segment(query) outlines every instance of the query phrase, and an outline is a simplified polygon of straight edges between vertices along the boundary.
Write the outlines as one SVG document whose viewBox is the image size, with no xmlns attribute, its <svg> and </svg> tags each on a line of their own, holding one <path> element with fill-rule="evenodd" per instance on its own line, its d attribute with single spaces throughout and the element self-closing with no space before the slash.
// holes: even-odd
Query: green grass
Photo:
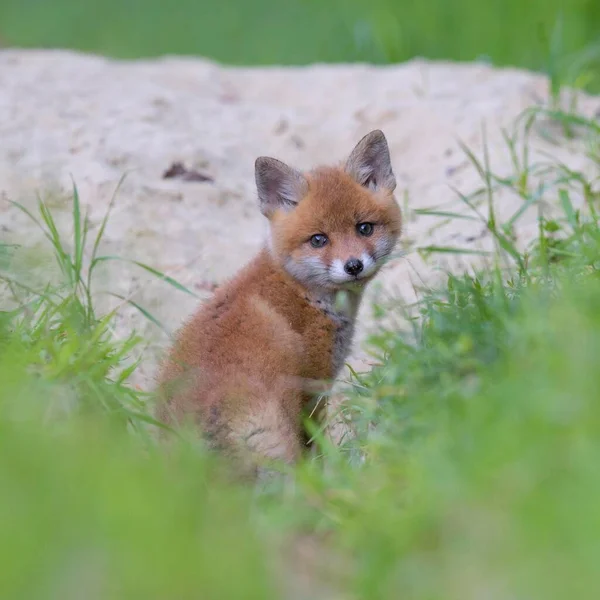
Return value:
<svg viewBox="0 0 600 600">
<path fill-rule="evenodd" d="M 10 421 L 4 413 L 0 425 L 0 451 L 3 458 L 0 472 L 2 525 L 0 595 L 10 599 L 57 598 L 246 598 L 260 600 L 271 597 L 271 588 L 261 551 L 261 542 L 248 519 L 250 496 L 230 487 L 194 451 L 178 452 L 169 460 L 155 450 L 146 448 L 97 420 L 71 420 L 58 431 L 33 420 Z"/>
<path fill-rule="evenodd" d="M 41 203 L 40 227 L 49 234 L 48 247 L 61 271 L 63 285 L 37 283 L 17 268 L 19 248 L 0 245 L 0 267 L 5 301 L 0 324 L 0 596 L 8 598 L 322 598 L 408 599 L 521 598 L 545 600 L 598 597 L 600 463 L 600 229 L 598 219 L 600 168 L 592 178 L 553 163 L 532 165 L 523 160 L 522 148 L 515 145 L 515 172 L 511 178 L 495 176 L 484 158 L 467 153 L 482 177 L 483 206 L 474 207 L 472 198 L 463 198 L 498 243 L 489 268 L 475 275 L 451 274 L 444 289 L 425 291 L 416 307 L 381 307 L 408 313 L 406 330 L 383 329 L 370 341 L 382 364 L 369 374 L 359 374 L 343 413 L 354 433 L 339 446 L 323 443 L 323 455 L 302 463 L 282 478 L 255 489 L 230 479 L 228 469 L 191 436 L 173 436 L 168 452 L 154 441 L 149 399 L 128 385 L 136 339 L 119 342 L 111 336 L 111 315 L 97 315 L 94 306 L 93 267 L 100 254 L 102 223 L 92 227 L 82 215 L 76 192 L 73 198 L 73 238 L 54 232 L 52 213 Z M 539 217 L 539 236 L 525 250 L 517 248 L 511 235 L 522 211 L 508 222 L 498 222 L 493 208 L 496 192 L 507 185 L 520 194 L 524 206 L 535 211 L 541 198 L 562 208 L 560 217 Z M 575 116 L 554 112 L 567 134 L 589 136 L 593 153 L 600 138 L 597 124 Z M 293 543 L 308 536 L 315 545 L 312 552 L 321 569 L 311 570 L 308 560 L 283 559 Z M 535 182 L 543 174 L 543 191 Z"/>
<path fill-rule="evenodd" d="M 418 56 L 436 59 L 489 60 L 496 64 L 521 66 L 552 72 L 562 71 L 575 53 L 598 73 L 598 51 L 585 58 L 581 53 L 600 44 L 600 5 L 593 0 L 487 0 L 426 0 L 422 2 L 389 0 L 330 0 L 324 3 L 313 0 L 240 0 L 225 2 L 218 0 L 180 0 L 173 5 L 160 0 L 55 0 L 51 3 L 42 0 L 4 0 L 0 5 L 0 37 L 9 45 L 41 47 L 64 47 L 128 58 L 169 54 L 201 55 L 236 64 L 305 64 L 313 62 L 368 61 L 381 63 L 402 61 Z"/>
</svg>

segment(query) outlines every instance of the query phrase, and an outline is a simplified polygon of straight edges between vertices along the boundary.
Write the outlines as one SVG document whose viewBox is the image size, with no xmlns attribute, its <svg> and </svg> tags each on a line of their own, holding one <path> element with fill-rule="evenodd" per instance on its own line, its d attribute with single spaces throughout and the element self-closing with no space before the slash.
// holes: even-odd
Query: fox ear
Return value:
<svg viewBox="0 0 600 600">
<path fill-rule="evenodd" d="M 277 209 L 288 210 L 293 209 L 308 191 L 308 182 L 300 172 L 273 158 L 265 157 L 258 157 L 255 162 L 255 177 L 261 212 L 269 219 Z"/>
<path fill-rule="evenodd" d="M 374 130 L 362 138 L 355 147 L 346 162 L 345 169 L 358 183 L 373 190 L 386 189 L 391 192 L 396 188 L 396 181 L 392 169 L 387 141 L 382 131 Z"/>
</svg>

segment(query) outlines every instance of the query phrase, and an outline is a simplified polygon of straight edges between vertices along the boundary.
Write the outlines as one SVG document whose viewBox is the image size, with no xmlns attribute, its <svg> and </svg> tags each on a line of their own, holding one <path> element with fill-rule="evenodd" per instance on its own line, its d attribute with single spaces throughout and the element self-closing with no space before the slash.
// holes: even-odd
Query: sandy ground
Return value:
<svg viewBox="0 0 600 600">
<path fill-rule="evenodd" d="M 75 181 L 96 231 L 121 176 L 128 174 L 119 192 L 101 252 L 139 260 L 176 278 L 202 298 L 240 267 L 260 248 L 265 236 L 265 222 L 257 210 L 253 166 L 257 155 L 271 155 L 300 168 L 343 160 L 363 134 L 380 127 L 387 136 L 398 183 L 398 198 L 405 211 L 404 256 L 392 262 L 369 292 L 361 312 L 353 365 L 364 366 L 363 340 L 373 323 L 371 303 L 388 297 L 407 303 L 415 299 L 414 285 L 429 285 L 440 276 L 439 267 L 458 268 L 466 262 L 423 261 L 415 250 L 430 245 L 475 249 L 492 247 L 482 222 L 417 215 L 419 208 L 466 212 L 455 191 L 469 194 L 482 187 L 482 179 L 460 148 L 459 139 L 482 157 L 482 127 L 486 130 L 491 168 L 503 177 L 515 173 L 501 128 L 512 130 L 516 118 L 525 108 L 548 101 L 547 79 L 519 70 L 416 60 L 399 66 L 314 66 L 303 68 L 226 68 L 205 60 L 168 58 L 153 61 L 119 62 L 67 52 L 1 50 L 0 65 L 0 235 L 36 249 L 42 238 L 36 228 L 6 201 L 12 198 L 34 207 L 37 193 L 50 202 L 66 234 L 70 234 L 69 220 L 71 176 Z M 99 273 L 95 291 L 114 291 L 143 305 L 172 332 L 200 301 L 124 263 L 110 262 Z M 533 129 L 530 138 L 530 162 L 548 161 L 551 156 L 577 170 L 590 170 L 582 139 L 566 140 L 552 123 Z M 166 335 L 129 306 L 121 312 L 116 334 L 125 337 L 135 326 L 150 343 L 136 381 L 147 388 Z M 177 160 L 209 177 L 206 182 L 163 178 L 163 173 Z M 496 195 L 496 207 L 503 220 L 515 213 L 524 202 L 518 195 L 507 191 Z M 522 245 L 535 234 L 537 209 L 527 210 L 516 229 Z M 580 96 L 578 110 L 589 116 L 599 113 L 600 99 Z M 99 297 L 108 306 L 113 299 L 104 294 Z"/>
</svg>

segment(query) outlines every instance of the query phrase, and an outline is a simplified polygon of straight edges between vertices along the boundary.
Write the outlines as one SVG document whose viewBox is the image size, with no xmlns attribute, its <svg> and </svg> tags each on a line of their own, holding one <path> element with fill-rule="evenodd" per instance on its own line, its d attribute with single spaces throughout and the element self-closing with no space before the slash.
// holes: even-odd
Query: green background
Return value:
<svg viewBox="0 0 600 600">
<path fill-rule="evenodd" d="M 402 1 L 382 0 L 291 0 L 276 2 L 272 0 L 179 0 L 175 2 L 156 0 L 3 0 L 0 4 L 0 36 L 4 44 L 31 47 L 63 47 L 127 58 L 168 54 L 204 55 L 227 63 L 244 64 L 304 64 L 317 61 L 332 62 L 349 61 L 396 62 L 419 56 L 435 59 L 483 60 L 544 70 L 552 56 L 570 56 L 598 43 L 600 39 L 600 3 L 596 0 L 406 0 Z"/>
</svg>

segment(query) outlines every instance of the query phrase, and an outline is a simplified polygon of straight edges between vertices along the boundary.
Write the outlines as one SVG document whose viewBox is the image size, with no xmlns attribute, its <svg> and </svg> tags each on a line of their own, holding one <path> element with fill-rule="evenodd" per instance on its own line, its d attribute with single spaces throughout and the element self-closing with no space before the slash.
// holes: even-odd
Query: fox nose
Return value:
<svg viewBox="0 0 600 600">
<path fill-rule="evenodd" d="M 355 258 L 351 258 L 344 264 L 344 270 L 350 275 L 355 276 L 359 274 L 363 269 L 363 264 L 361 260 Z"/>
</svg>

